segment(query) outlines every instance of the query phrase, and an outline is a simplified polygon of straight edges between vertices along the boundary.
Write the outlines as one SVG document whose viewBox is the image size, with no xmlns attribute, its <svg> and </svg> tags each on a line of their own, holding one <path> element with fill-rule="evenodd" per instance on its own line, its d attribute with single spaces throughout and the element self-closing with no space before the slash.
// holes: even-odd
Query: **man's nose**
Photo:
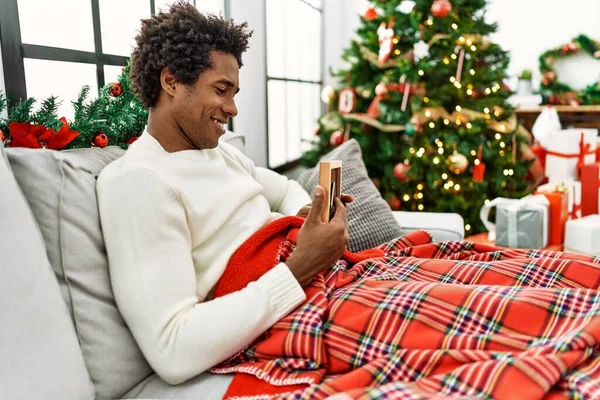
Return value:
<svg viewBox="0 0 600 400">
<path fill-rule="evenodd" d="M 223 107 L 224 112 L 233 117 L 237 116 L 238 112 L 235 102 L 232 98 L 231 100 L 227 101 Z"/>
</svg>

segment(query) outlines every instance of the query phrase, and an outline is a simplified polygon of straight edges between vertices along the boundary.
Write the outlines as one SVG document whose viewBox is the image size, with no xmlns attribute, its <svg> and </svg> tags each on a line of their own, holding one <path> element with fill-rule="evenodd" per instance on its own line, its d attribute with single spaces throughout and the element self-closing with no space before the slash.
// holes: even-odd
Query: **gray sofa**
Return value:
<svg viewBox="0 0 600 400">
<path fill-rule="evenodd" d="M 154 374 L 134 340 L 116 306 L 110 285 L 107 262 L 97 208 L 95 180 L 102 168 L 123 154 L 121 149 L 113 147 L 65 151 L 6 149 L 0 146 L 0 283 L 3 300 L 0 304 L 2 323 L 0 330 L 0 399 L 104 399 L 127 398 L 180 399 L 221 399 L 233 377 L 205 373 L 178 386 L 170 386 Z M 464 234 L 462 217 L 452 214 L 394 213 L 404 231 L 425 228 L 438 240 L 461 240 Z M 229 132 L 223 139 L 244 151 L 244 137 Z"/>
</svg>

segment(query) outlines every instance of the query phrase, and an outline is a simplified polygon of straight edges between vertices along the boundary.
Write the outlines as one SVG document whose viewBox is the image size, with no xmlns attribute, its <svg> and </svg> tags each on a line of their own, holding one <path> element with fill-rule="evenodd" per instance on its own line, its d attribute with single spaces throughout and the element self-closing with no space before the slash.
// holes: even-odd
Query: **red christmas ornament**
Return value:
<svg viewBox="0 0 600 400">
<path fill-rule="evenodd" d="M 332 145 L 337 147 L 337 146 L 341 145 L 344 141 L 344 133 L 340 130 L 336 130 L 338 131 L 333 132 L 330 137 L 330 142 Z"/>
<path fill-rule="evenodd" d="M 379 16 L 377 12 L 374 8 L 370 7 L 365 13 L 363 17 L 365 20 L 370 21 L 374 20 L 375 19 Z"/>
<path fill-rule="evenodd" d="M 127 142 L 128 145 L 130 145 L 134 143 L 138 138 L 139 140 L 139 136 L 134 136 L 130 138 Z"/>
<path fill-rule="evenodd" d="M 0 142 L 4 142 L 6 138 L 6 137 L 3 131 L 0 128 Z"/>
<path fill-rule="evenodd" d="M 110 90 L 110 95 L 114 97 L 117 97 L 121 95 L 122 93 L 122 86 L 120 82 L 118 82 L 113 84 Z"/>
<path fill-rule="evenodd" d="M 320 127 L 318 124 L 313 130 L 313 132 L 314 136 L 318 136 L 320 132 Z"/>
<path fill-rule="evenodd" d="M 389 205 L 392 210 L 399 210 L 401 206 L 400 200 L 399 199 L 396 195 L 392 195 L 388 202 Z"/>
<path fill-rule="evenodd" d="M 432 3 L 431 11 L 432 15 L 437 18 L 442 18 L 447 17 L 450 13 L 452 9 L 452 7 L 451 3 L 447 0 L 435 0 L 433 4 Z"/>
<path fill-rule="evenodd" d="M 108 144 L 108 138 L 105 133 L 102 132 L 97 134 L 93 137 L 92 144 L 95 147 L 103 148 L 107 146 Z"/>
<path fill-rule="evenodd" d="M 477 158 L 474 163 L 473 174 L 473 181 L 476 182 L 481 182 L 484 180 L 484 176 L 486 167 L 484 163 L 482 161 L 482 145 L 480 145 L 478 151 Z"/>
<path fill-rule="evenodd" d="M 398 163 L 394 168 L 393 172 L 395 177 L 401 182 L 408 182 L 408 178 L 406 174 L 410 168 L 410 164 Z"/>
</svg>

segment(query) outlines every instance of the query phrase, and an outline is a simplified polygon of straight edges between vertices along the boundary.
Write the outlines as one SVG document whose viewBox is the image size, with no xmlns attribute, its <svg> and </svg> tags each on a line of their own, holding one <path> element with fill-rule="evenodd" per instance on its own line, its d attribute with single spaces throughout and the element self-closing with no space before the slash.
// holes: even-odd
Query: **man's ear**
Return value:
<svg viewBox="0 0 600 400">
<path fill-rule="evenodd" d="M 177 81 L 174 75 L 170 73 L 167 67 L 164 67 L 161 72 L 160 79 L 162 89 L 170 96 L 174 96 L 176 89 L 177 85 Z"/>
</svg>

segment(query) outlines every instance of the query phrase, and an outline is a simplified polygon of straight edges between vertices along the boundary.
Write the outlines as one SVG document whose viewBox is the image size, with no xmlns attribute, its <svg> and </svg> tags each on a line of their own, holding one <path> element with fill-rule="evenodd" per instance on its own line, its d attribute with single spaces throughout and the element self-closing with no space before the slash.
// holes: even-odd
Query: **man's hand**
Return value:
<svg viewBox="0 0 600 400">
<path fill-rule="evenodd" d="M 300 209 L 296 216 L 302 217 L 306 218 L 308 215 L 313 203 L 308 203 Z M 352 202 L 354 198 L 353 197 L 352 195 L 346 194 L 342 194 L 341 196 L 341 200 L 344 205 L 346 205 Z"/>
<path fill-rule="evenodd" d="M 296 247 L 292 255 L 287 259 L 286 264 L 302 287 L 311 283 L 314 276 L 326 269 L 340 258 L 348 243 L 349 238 L 348 229 L 347 208 L 339 198 L 335 198 L 336 213 L 329 223 L 323 223 L 321 219 L 322 210 L 326 202 L 324 189 L 320 186 L 316 186 L 312 204 L 305 221 L 299 232 L 296 243 Z"/>
</svg>

